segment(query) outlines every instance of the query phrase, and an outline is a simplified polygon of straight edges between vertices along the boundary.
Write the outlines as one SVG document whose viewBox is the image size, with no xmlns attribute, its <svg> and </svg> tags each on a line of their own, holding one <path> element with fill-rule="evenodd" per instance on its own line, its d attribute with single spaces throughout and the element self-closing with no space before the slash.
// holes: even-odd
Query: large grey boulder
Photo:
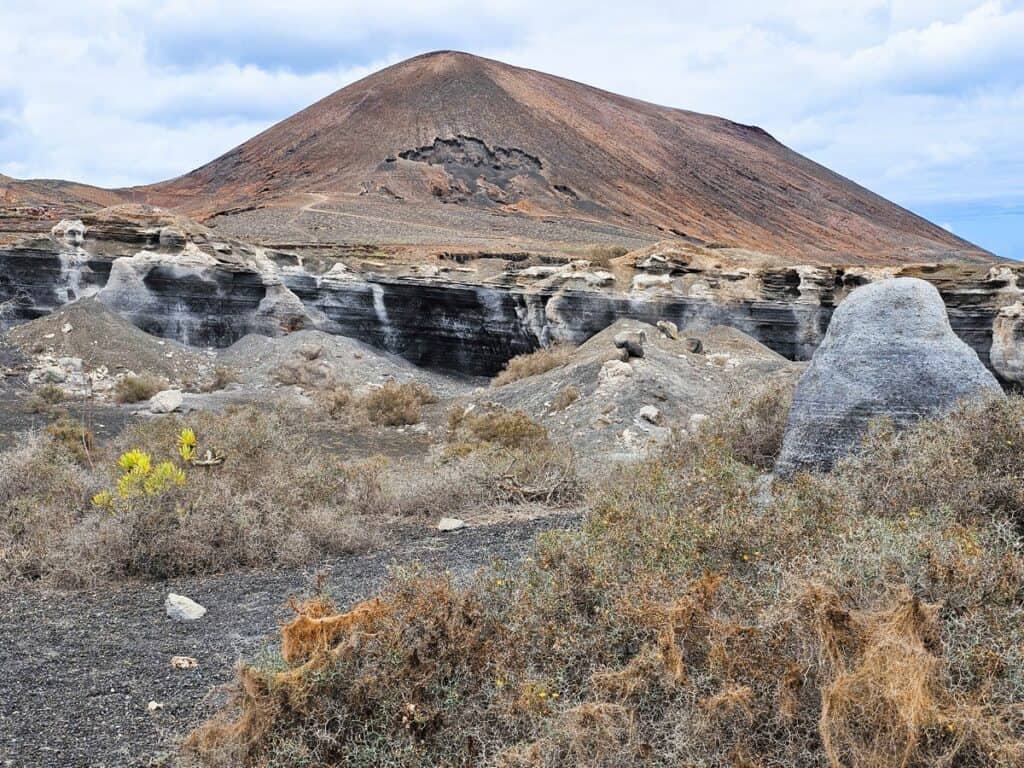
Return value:
<svg viewBox="0 0 1024 768">
<path fill-rule="evenodd" d="M 840 456 L 855 450 L 871 419 L 882 416 L 890 417 L 897 426 L 944 413 L 962 398 L 989 393 L 1003 395 L 996 378 L 983 366 L 976 353 L 953 333 L 940 294 L 930 283 L 914 278 L 895 278 L 867 285 L 853 291 L 834 312 L 824 340 L 798 382 L 775 472 L 784 477 L 802 469 L 829 469 Z"/>
</svg>

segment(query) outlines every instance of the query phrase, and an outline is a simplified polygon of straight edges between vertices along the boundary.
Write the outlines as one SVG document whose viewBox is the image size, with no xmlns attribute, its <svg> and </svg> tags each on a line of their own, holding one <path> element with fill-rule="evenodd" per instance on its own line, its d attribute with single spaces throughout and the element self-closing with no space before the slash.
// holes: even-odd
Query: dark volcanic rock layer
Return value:
<svg viewBox="0 0 1024 768">
<path fill-rule="evenodd" d="M 1007 309 L 1021 300 L 1021 266 L 921 265 L 898 268 L 779 266 L 755 253 L 664 244 L 622 257 L 605 270 L 584 261 L 559 264 L 493 259 L 489 269 L 448 264 L 376 265 L 356 271 L 341 260 L 318 260 L 318 270 L 305 265 L 300 255 L 276 254 L 236 241 L 215 241 L 211 231 L 149 211 L 131 218 L 120 215 L 81 222 L 62 222 L 49 237 L 0 249 L 0 329 L 28 320 L 89 294 L 148 332 L 198 346 L 227 346 L 248 333 L 276 335 L 308 326 L 366 341 L 421 365 L 476 375 L 495 374 L 509 358 L 555 340 L 579 344 L 623 317 L 650 323 L 668 319 L 681 328 L 735 327 L 791 360 L 808 360 L 823 339 L 833 310 L 856 286 L 894 276 L 921 277 L 939 289 L 953 328 L 1004 381 L 1016 380 L 1020 367 L 999 362 L 1019 360 L 1015 332 L 999 331 L 999 354 L 990 358 L 994 324 L 1001 329 L 1007 324 Z"/>
</svg>

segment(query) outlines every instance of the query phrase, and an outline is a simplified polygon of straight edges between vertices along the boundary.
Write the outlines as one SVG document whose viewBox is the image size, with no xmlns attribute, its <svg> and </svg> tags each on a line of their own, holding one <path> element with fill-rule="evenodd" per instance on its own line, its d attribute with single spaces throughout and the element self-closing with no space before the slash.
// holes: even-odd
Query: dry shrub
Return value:
<svg viewBox="0 0 1024 768">
<path fill-rule="evenodd" d="M 372 391 L 361 400 L 371 422 L 376 425 L 397 426 L 411 425 L 419 423 L 422 417 L 422 405 L 436 402 L 436 398 L 427 387 L 417 382 L 411 381 L 400 383 L 391 381 Z"/>
<path fill-rule="evenodd" d="M 492 379 L 491 386 L 500 387 L 533 376 L 541 374 L 566 364 L 571 358 L 574 348 L 567 345 L 555 344 L 547 347 L 541 347 L 534 351 L 511 358 L 505 365 L 502 371 Z"/>
<path fill-rule="evenodd" d="M 497 445 L 507 448 L 521 448 L 546 444 L 549 440 L 547 429 L 534 421 L 522 410 L 510 410 L 496 406 L 453 408 L 448 415 L 449 442 L 484 443 Z"/>
<path fill-rule="evenodd" d="M 189 752 L 205 764 L 286 766 L 621 766 L 666 765 L 876 768 L 883 766 L 1018 766 L 1024 758 L 1024 547 L 1009 510 L 1003 473 L 1018 466 L 988 436 L 955 425 L 987 422 L 1003 442 L 1023 439 L 1020 399 L 966 410 L 898 435 L 882 432 L 856 462 L 860 484 L 847 487 L 854 463 L 832 474 L 778 482 L 767 498 L 752 467 L 721 437 L 673 443 L 662 454 L 610 473 L 588 496 L 589 512 L 579 529 L 545 533 L 530 558 L 513 566 L 499 563 L 460 584 L 417 568 L 399 572 L 379 596 L 350 614 L 334 614 L 320 602 L 300 609 L 301 642 L 286 638 L 287 658 L 263 667 L 242 666 L 235 702 L 188 740 Z M 950 498 L 919 513 L 865 503 L 860 489 L 889 483 L 894 452 L 917 479 L 905 486 L 913 498 L 923 499 L 929 473 L 925 461 L 947 450 L 965 457 L 957 471 L 973 497 L 996 505 L 967 514 Z M 919 459 L 902 454 L 898 445 L 923 447 L 929 439 L 944 442 Z M 931 473 L 948 472 L 949 463 L 938 461 Z M 980 450 L 990 463 L 965 458 Z"/>
<path fill-rule="evenodd" d="M 579 502 L 582 487 L 577 471 L 575 456 L 570 448 L 546 443 L 523 448 L 507 448 L 499 445 L 478 443 L 458 443 L 449 445 L 440 464 L 432 467 L 400 467 L 389 474 L 386 485 L 393 512 L 398 515 L 434 518 L 478 513 L 482 510 L 525 504 L 560 509 Z"/>
<path fill-rule="evenodd" d="M 45 414 L 50 413 L 54 410 L 54 406 L 58 405 L 67 399 L 67 393 L 60 387 L 54 384 L 48 383 L 37 388 L 30 396 L 26 402 L 26 408 L 30 413 L 39 414 Z"/>
<path fill-rule="evenodd" d="M 834 473 L 844 487 L 849 489 L 852 502 L 864 513 L 897 515 L 918 514 L 936 507 L 948 508 L 963 520 L 1002 514 L 1012 515 L 1024 528 L 1024 398 L 1014 397 L 1007 400 L 993 399 L 978 403 L 964 402 L 946 419 L 924 422 L 913 428 L 899 432 L 887 421 L 874 423 L 863 441 L 864 451 L 841 462 Z M 885 477 L 885 483 L 871 482 L 877 477 Z"/>
<path fill-rule="evenodd" d="M 785 379 L 770 382 L 751 392 L 746 391 L 734 394 L 725 410 L 702 426 L 700 439 L 719 438 L 726 443 L 735 456 L 746 463 L 764 470 L 770 470 L 779 454 L 795 386 L 795 380 Z"/>
<path fill-rule="evenodd" d="M 209 393 L 222 390 L 233 383 L 237 383 L 239 379 L 237 372 L 230 368 L 223 366 L 217 366 L 206 380 L 201 384 L 200 390 L 205 393 Z"/>
<path fill-rule="evenodd" d="M 552 402 L 550 407 L 552 412 L 559 412 L 564 410 L 581 398 L 581 393 L 579 389 L 573 385 L 569 385 L 560 391 Z"/>
<path fill-rule="evenodd" d="M 97 481 L 76 460 L 64 444 L 44 432 L 20 435 L 16 445 L 0 454 L 0 582 L 20 577 L 35 578 L 56 573 L 65 573 L 76 566 L 65 559 L 66 549 L 61 544 L 62 537 L 78 523 L 82 509 L 86 509 L 92 495 L 100 489 Z"/>
<path fill-rule="evenodd" d="M 296 354 L 278 364 L 270 374 L 271 378 L 283 385 L 290 386 L 296 385 L 309 389 L 322 389 L 334 384 L 334 371 L 329 362 L 318 357 L 310 358 L 300 354 Z"/>
<path fill-rule="evenodd" d="M 58 443 L 80 464 L 89 463 L 94 445 L 94 435 L 84 424 L 67 417 L 63 417 L 46 427 L 45 432 Z"/>
<path fill-rule="evenodd" d="M 114 393 L 118 403 L 138 403 L 149 399 L 159 392 L 167 388 L 167 382 L 157 377 L 147 374 L 143 375 L 125 375 L 116 382 Z"/>
<path fill-rule="evenodd" d="M 338 384 L 318 391 L 315 398 L 328 414 L 334 418 L 338 418 L 351 415 L 356 399 L 350 387 Z"/>
<path fill-rule="evenodd" d="M 629 253 L 629 249 L 623 246 L 605 246 L 595 246 L 588 251 L 587 259 L 596 267 L 607 269 L 611 267 L 614 259 L 619 258 Z"/>
</svg>

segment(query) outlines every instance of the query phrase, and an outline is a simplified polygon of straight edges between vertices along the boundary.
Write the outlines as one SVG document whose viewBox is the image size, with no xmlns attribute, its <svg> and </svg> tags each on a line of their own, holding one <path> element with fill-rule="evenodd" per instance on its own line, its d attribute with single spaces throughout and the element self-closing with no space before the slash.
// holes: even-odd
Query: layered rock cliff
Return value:
<svg viewBox="0 0 1024 768">
<path fill-rule="evenodd" d="M 79 298 L 93 295 L 147 332 L 199 346 L 227 346 L 248 333 L 277 335 L 308 326 L 363 340 L 425 366 L 486 375 L 495 373 L 508 358 L 554 340 L 581 343 L 621 317 L 652 323 L 668 319 L 681 328 L 735 327 L 792 360 L 808 359 L 823 338 L 833 310 L 856 286 L 893 276 L 921 277 L 939 289 L 954 330 L 1004 382 L 1022 382 L 1020 314 L 1013 309 L 1024 297 L 1024 265 L 913 265 L 897 267 L 785 266 L 765 254 L 736 249 L 713 249 L 668 242 L 619 257 L 605 264 L 524 256 L 468 258 L 459 261 L 337 258 L 268 250 L 234 240 L 223 240 L 196 223 L 151 209 L 129 207 L 55 226 L 49 237 L 25 241 L 0 249 L 0 329 L 42 315 Z"/>
</svg>

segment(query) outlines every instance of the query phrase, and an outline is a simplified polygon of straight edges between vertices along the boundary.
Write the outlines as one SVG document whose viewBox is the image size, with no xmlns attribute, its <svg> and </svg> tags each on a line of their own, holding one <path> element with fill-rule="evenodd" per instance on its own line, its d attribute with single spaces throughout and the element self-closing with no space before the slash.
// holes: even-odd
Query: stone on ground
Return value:
<svg viewBox="0 0 1024 768">
<path fill-rule="evenodd" d="M 168 617 L 175 620 L 182 621 L 192 621 L 202 618 L 206 612 L 206 608 L 185 596 L 173 593 L 169 593 L 165 601 L 165 609 Z"/>
<path fill-rule="evenodd" d="M 437 529 L 442 532 L 452 532 L 466 527 L 466 522 L 457 518 L 442 517 L 437 526 Z"/>
<path fill-rule="evenodd" d="M 840 457 L 855 450 L 871 419 L 889 416 L 898 427 L 922 418 L 941 415 L 962 398 L 986 394 L 1001 395 L 1002 391 L 993 375 L 983 366 L 976 353 L 953 333 L 939 292 L 930 284 L 917 278 L 896 278 L 864 286 L 852 292 L 835 311 L 823 342 L 797 385 L 776 472 L 784 477 L 802 469 L 829 469 Z"/>
<path fill-rule="evenodd" d="M 181 407 L 184 399 L 182 391 L 178 390 L 164 390 L 154 395 L 148 402 L 148 410 L 154 414 L 166 414 L 173 413 Z"/>
</svg>

